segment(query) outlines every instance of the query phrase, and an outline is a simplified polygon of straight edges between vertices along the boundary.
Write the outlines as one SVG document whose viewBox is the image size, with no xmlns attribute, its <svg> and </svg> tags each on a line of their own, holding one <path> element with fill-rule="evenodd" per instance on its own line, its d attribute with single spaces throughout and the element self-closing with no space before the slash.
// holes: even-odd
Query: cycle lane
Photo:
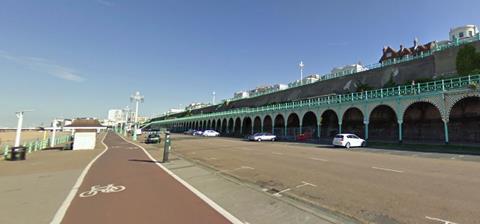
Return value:
<svg viewBox="0 0 480 224">
<path fill-rule="evenodd" d="M 232 223 L 155 164 L 139 147 L 127 142 L 115 134 L 109 133 L 105 140 L 109 148 L 103 155 L 96 160 L 85 177 L 75 197 L 71 202 L 61 223 Z M 109 185 L 117 188 L 109 188 L 114 192 L 106 193 L 99 191 L 94 195 L 92 187 L 97 185 L 104 187 Z M 82 192 L 89 192 L 82 195 L 87 197 L 79 197 Z M 125 190 L 119 191 L 121 186 L 125 187 Z"/>
</svg>

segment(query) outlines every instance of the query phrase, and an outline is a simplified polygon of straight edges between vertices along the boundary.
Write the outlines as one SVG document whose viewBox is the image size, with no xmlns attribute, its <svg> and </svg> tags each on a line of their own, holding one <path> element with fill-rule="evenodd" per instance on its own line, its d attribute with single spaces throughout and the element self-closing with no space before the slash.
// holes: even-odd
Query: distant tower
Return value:
<svg viewBox="0 0 480 224">
<path fill-rule="evenodd" d="M 302 85 L 303 83 L 303 72 L 304 66 L 303 61 L 300 61 L 299 65 L 301 78 L 300 80 Z"/>
<path fill-rule="evenodd" d="M 213 91 L 212 96 L 212 105 L 215 105 L 215 97 L 216 93 L 217 92 Z"/>
</svg>

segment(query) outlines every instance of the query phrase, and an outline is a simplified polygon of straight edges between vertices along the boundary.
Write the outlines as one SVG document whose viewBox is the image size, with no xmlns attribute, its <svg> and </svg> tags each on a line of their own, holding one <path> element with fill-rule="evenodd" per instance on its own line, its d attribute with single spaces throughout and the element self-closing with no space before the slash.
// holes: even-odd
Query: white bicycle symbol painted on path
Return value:
<svg viewBox="0 0 480 224">
<path fill-rule="evenodd" d="M 95 196 L 98 192 L 107 193 L 114 193 L 122 191 L 126 189 L 126 187 L 121 185 L 115 186 L 112 184 L 111 184 L 104 186 L 96 185 L 92 186 L 90 190 L 88 191 L 83 192 L 78 196 L 83 197 L 90 197 Z"/>
</svg>

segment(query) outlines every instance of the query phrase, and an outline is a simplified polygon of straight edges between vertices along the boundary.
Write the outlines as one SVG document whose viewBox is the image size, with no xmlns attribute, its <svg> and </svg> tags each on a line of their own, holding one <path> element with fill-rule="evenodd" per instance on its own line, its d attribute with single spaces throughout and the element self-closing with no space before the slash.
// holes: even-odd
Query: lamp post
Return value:
<svg viewBox="0 0 480 224">
<path fill-rule="evenodd" d="M 136 141 L 137 139 L 138 120 L 138 109 L 139 103 L 144 101 L 144 96 L 140 95 L 140 93 L 138 90 L 135 94 L 130 97 L 131 102 L 135 101 L 136 105 L 135 112 L 134 127 L 133 140 Z"/>
<path fill-rule="evenodd" d="M 302 85 L 303 83 L 303 72 L 304 66 L 303 61 L 300 61 L 299 65 L 300 69 L 301 78 L 300 81 Z"/>
<path fill-rule="evenodd" d="M 129 106 L 126 106 L 123 110 L 125 114 L 125 120 L 123 130 L 123 135 L 126 136 L 127 134 L 128 121 L 129 117 L 130 110 Z"/>
<path fill-rule="evenodd" d="M 52 147 L 52 149 L 55 145 L 56 132 L 58 119 L 56 118 L 55 118 L 52 123 L 52 129 L 53 127 L 52 133 L 52 137 L 50 143 L 50 147 Z"/>
<path fill-rule="evenodd" d="M 21 132 L 22 127 L 23 123 L 23 116 L 24 112 L 28 112 L 33 110 L 22 110 L 24 111 L 20 111 L 16 112 L 16 115 L 18 119 L 17 125 L 16 136 L 14 145 L 15 147 L 19 147 L 20 146 Z"/>
</svg>

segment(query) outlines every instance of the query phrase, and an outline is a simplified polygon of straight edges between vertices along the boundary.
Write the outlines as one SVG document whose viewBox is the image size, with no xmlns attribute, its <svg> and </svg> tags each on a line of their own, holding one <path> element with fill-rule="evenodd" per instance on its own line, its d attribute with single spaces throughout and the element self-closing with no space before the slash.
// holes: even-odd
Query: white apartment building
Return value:
<svg viewBox="0 0 480 224">
<path fill-rule="evenodd" d="M 461 40 L 471 38 L 476 36 L 479 32 L 479 31 L 476 25 L 466 25 L 458 27 L 452 28 L 451 27 L 449 34 L 450 41 Z"/>
<path fill-rule="evenodd" d="M 331 70 L 331 74 L 335 74 L 339 73 L 344 74 L 350 74 L 359 72 L 364 71 L 369 69 L 366 68 L 360 64 L 350 64 L 352 65 L 348 65 L 336 67 Z"/>
</svg>

